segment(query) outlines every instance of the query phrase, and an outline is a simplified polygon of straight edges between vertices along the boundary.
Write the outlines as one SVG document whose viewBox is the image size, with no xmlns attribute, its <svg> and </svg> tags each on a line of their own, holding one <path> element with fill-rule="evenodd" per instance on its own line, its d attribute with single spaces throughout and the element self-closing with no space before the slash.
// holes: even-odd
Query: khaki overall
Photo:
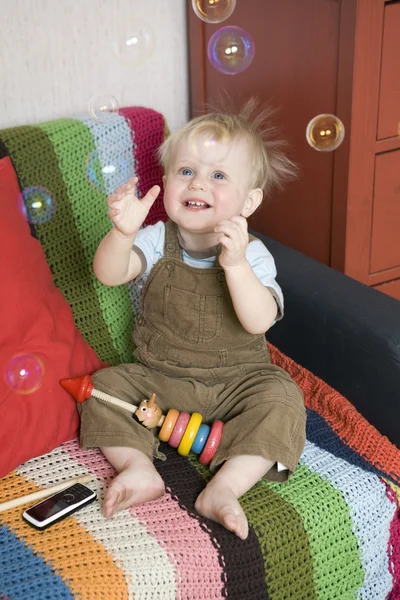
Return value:
<svg viewBox="0 0 400 600">
<path fill-rule="evenodd" d="M 295 469 L 305 442 L 305 410 L 301 391 L 285 371 L 271 363 L 263 334 L 253 335 L 244 330 L 235 313 L 223 270 L 219 265 L 217 256 L 214 267 L 202 269 L 191 267 L 182 261 L 176 225 L 169 220 L 166 224 L 164 255 L 152 269 L 144 287 L 142 301 L 142 313 L 133 332 L 136 363 L 103 369 L 92 375 L 95 387 L 137 405 L 154 392 L 165 415 L 169 407 L 190 413 L 197 411 L 203 415 L 203 422 L 209 424 L 218 419 L 224 421 L 223 437 L 210 467 L 212 471 L 231 456 L 248 454 L 259 455 L 286 465 L 289 470 L 278 472 L 275 465 L 266 475 L 266 480 L 285 481 Z M 125 411 L 93 398 L 78 407 L 81 414 L 81 446 L 86 447 L 119 446 L 137 448 L 151 458 L 159 456 L 157 431 L 150 432 Z"/>
</svg>

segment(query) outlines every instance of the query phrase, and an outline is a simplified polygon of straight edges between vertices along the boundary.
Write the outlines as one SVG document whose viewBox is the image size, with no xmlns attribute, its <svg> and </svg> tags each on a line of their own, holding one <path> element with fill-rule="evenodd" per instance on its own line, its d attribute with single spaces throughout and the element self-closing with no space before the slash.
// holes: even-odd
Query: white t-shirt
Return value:
<svg viewBox="0 0 400 600">
<path fill-rule="evenodd" d="M 246 251 L 246 257 L 259 280 L 271 291 L 278 305 L 278 314 L 276 320 L 282 319 L 283 314 L 283 307 L 284 303 L 282 291 L 275 279 L 277 273 L 274 260 L 271 254 L 260 240 L 252 240 L 248 245 Z M 141 250 L 146 260 L 146 264 L 144 270 L 139 278 L 142 283 L 146 280 L 151 270 L 163 255 L 165 235 L 165 224 L 162 220 L 155 224 L 144 227 L 137 234 L 134 245 Z M 183 262 L 195 268 L 209 268 L 214 266 L 215 256 L 204 258 L 195 258 L 183 249 L 182 254 Z"/>
</svg>

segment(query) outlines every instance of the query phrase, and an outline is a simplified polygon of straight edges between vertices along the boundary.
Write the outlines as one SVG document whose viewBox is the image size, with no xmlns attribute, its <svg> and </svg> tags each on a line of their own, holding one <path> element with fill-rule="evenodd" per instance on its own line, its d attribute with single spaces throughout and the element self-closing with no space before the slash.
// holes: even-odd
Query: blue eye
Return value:
<svg viewBox="0 0 400 600">
<path fill-rule="evenodd" d="M 225 179 L 225 175 L 223 173 L 219 172 L 215 172 L 214 174 L 213 172 L 213 178 L 220 180 L 221 180 Z"/>
<path fill-rule="evenodd" d="M 180 170 L 181 174 L 185 176 L 189 176 L 193 175 L 193 173 L 192 169 L 188 168 L 184 168 Z"/>
</svg>

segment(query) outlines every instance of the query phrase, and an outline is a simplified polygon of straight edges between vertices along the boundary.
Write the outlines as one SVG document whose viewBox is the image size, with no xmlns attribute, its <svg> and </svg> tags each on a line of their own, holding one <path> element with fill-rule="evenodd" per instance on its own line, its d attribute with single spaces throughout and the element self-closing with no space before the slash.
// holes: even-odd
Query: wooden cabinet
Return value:
<svg viewBox="0 0 400 600">
<path fill-rule="evenodd" d="M 400 2 L 377 0 L 238 0 L 234 13 L 226 22 L 208 25 L 196 17 L 188 0 L 191 109 L 193 116 L 202 112 L 225 91 L 239 104 L 250 96 L 258 96 L 262 101 L 271 102 L 279 109 L 276 119 L 283 135 L 289 142 L 289 156 L 300 166 L 300 178 L 280 192 L 274 192 L 250 220 L 251 227 L 365 283 L 400 298 Z M 239 25 L 251 35 L 255 45 L 255 57 L 248 69 L 236 75 L 224 75 L 212 67 L 207 57 L 207 44 L 213 33 L 225 25 Z M 345 123 L 346 135 L 343 144 L 334 152 L 317 152 L 308 145 L 305 134 L 308 122 L 320 113 L 334 113 Z"/>
<path fill-rule="evenodd" d="M 370 272 L 376 274 L 395 268 L 400 264 L 400 245 L 399 241 L 400 229 L 400 150 L 377 154 L 375 160 L 375 175 L 372 214 L 372 224 L 370 250 Z"/>
</svg>

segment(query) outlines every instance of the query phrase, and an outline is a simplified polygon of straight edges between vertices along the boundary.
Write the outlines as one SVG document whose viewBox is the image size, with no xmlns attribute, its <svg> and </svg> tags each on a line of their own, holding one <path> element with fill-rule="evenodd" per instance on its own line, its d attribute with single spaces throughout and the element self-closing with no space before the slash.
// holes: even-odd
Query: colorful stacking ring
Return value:
<svg viewBox="0 0 400 600">
<path fill-rule="evenodd" d="M 183 456 L 187 456 L 191 448 L 197 433 L 199 429 L 202 422 L 202 414 L 194 412 L 191 416 L 177 450 L 179 454 Z"/>
<path fill-rule="evenodd" d="M 200 454 L 204 447 L 208 437 L 210 431 L 210 427 L 205 424 L 201 424 L 193 443 L 191 449 L 192 452 L 196 454 Z"/>
<path fill-rule="evenodd" d="M 213 424 L 209 435 L 203 450 L 199 458 L 199 462 L 204 465 L 208 465 L 211 461 L 215 454 L 221 439 L 224 425 L 222 421 L 217 420 Z"/>
<path fill-rule="evenodd" d="M 178 447 L 184 434 L 186 428 L 190 419 L 190 414 L 186 412 L 181 412 L 178 418 L 175 426 L 168 442 L 171 447 L 176 448 Z"/>
<path fill-rule="evenodd" d="M 164 442 L 168 442 L 172 433 L 179 416 L 179 411 L 175 409 L 169 409 L 159 433 L 158 436 L 159 439 Z"/>
</svg>

